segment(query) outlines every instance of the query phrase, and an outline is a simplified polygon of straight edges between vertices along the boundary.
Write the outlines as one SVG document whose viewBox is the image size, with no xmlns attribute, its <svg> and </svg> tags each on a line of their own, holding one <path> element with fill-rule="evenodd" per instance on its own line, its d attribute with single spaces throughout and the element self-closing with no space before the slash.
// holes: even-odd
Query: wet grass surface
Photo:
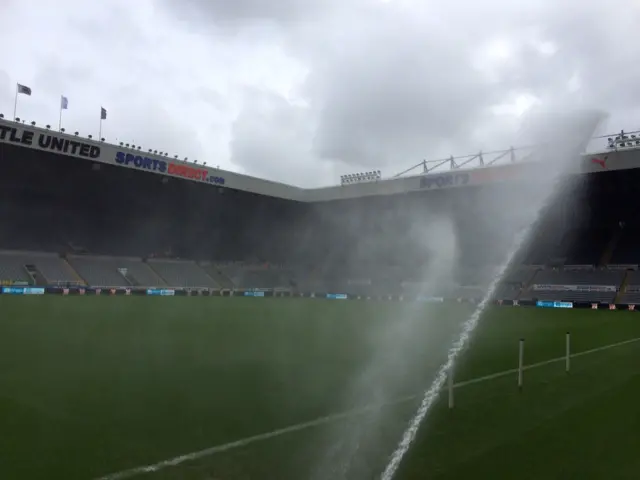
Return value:
<svg viewBox="0 0 640 480">
<path fill-rule="evenodd" d="M 104 297 L 0 297 L 0 479 L 91 479 L 268 432 L 373 403 L 389 405 L 226 449 L 130 478 L 211 480 L 378 478 L 417 405 L 418 399 L 395 400 L 422 392 L 430 383 L 471 306 L 290 299 Z M 457 388 L 455 409 L 449 411 L 444 395 L 427 419 L 399 471 L 398 479 L 519 478 L 534 479 L 637 478 L 639 438 L 636 405 L 640 392 L 640 342 L 575 358 L 568 376 L 561 361 L 526 371 L 524 391 L 518 392 L 514 374 Z M 563 356 L 566 331 L 571 331 L 574 353 L 640 336 L 640 315 L 632 312 L 495 307 L 487 312 L 455 372 L 458 382 L 517 367 L 518 338 L 526 338 L 525 363 L 529 364 Z"/>
</svg>

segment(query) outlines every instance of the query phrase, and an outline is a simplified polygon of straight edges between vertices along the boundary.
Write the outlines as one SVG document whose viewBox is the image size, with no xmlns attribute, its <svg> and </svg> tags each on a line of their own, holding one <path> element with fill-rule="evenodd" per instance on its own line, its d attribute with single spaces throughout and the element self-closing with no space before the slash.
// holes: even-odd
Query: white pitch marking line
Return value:
<svg viewBox="0 0 640 480">
<path fill-rule="evenodd" d="M 333 422 L 345 418 L 369 412 L 383 407 L 395 405 L 415 399 L 419 395 L 409 395 L 384 404 L 372 405 L 322 417 L 317 419 L 264 433 L 182 455 L 152 464 L 133 468 L 110 474 L 98 478 L 95 480 L 122 480 L 145 474 L 155 472 L 173 466 L 244 446 L 276 437 Z M 453 387 L 457 388 L 498 378 L 519 372 L 517 368 L 515 368 L 457 383 Z M 639 337 L 575 353 L 569 356 L 573 358 L 586 355 L 633 343 L 640 341 Z M 527 370 L 566 360 L 566 355 L 560 357 L 524 366 L 523 370 Z"/>
</svg>

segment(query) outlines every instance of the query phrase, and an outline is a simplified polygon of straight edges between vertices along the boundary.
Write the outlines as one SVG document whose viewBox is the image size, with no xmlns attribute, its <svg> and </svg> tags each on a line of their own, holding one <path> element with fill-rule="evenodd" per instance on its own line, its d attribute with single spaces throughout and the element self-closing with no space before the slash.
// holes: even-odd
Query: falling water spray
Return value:
<svg viewBox="0 0 640 480">
<path fill-rule="evenodd" d="M 412 303 L 408 302 L 403 305 L 403 314 L 370 333 L 375 346 L 371 356 L 357 376 L 353 378 L 345 393 L 345 399 L 356 405 L 369 403 L 383 405 L 402 394 L 403 377 L 399 372 L 405 373 L 421 370 L 415 356 L 417 351 L 407 348 L 410 339 L 414 339 L 417 326 L 424 321 L 425 304 L 420 302 Z M 346 425 L 337 425 L 328 434 L 327 440 L 330 445 L 325 453 L 319 457 L 310 478 L 314 480 L 341 480 L 352 478 L 360 460 L 379 440 L 376 432 L 385 418 L 385 410 L 377 409 Z M 453 281 L 453 269 L 458 257 L 458 241 L 454 224 L 449 216 L 428 213 L 423 210 L 420 218 L 413 221 L 407 237 L 416 243 L 431 261 L 420 277 L 421 294 L 427 295 L 442 282 Z M 384 237 L 379 241 L 386 242 Z"/>
<path fill-rule="evenodd" d="M 519 250 L 522 244 L 527 237 L 531 227 L 519 233 L 516 241 L 505 262 L 496 270 L 489 287 L 484 297 L 467 321 L 463 325 L 460 335 L 450 348 L 447 359 L 439 369 L 434 380 L 425 393 L 417 411 L 411 420 L 381 477 L 381 480 L 391 480 L 395 474 L 404 456 L 415 438 L 420 425 L 437 398 L 458 355 L 464 350 L 484 311 L 493 296 L 498 285 L 514 256 Z"/>
<path fill-rule="evenodd" d="M 554 149 L 552 156 L 549 150 L 542 153 L 551 156 L 545 159 L 549 168 L 544 172 L 547 180 L 551 180 L 552 188 L 538 196 L 537 201 L 530 205 L 528 224 L 516 234 L 511 247 L 502 264 L 495 271 L 484 297 L 468 319 L 464 322 L 459 336 L 449 349 L 447 358 L 438 371 L 435 378 L 424 394 L 421 402 L 398 444 L 381 476 L 381 480 L 392 480 L 409 448 L 414 440 L 421 424 L 437 399 L 457 358 L 465 348 L 478 324 L 481 317 L 494 295 L 498 285 L 525 241 L 529 236 L 541 214 L 552 200 L 562 174 L 566 172 L 567 160 L 575 160 L 584 148 L 594 130 L 602 121 L 604 117 L 601 112 L 590 112 L 586 115 L 582 113 L 579 119 L 573 118 L 571 124 L 566 123 L 559 125 L 554 138 L 547 138 Z M 544 129 L 544 135 L 548 135 L 548 130 Z M 564 118 L 564 122 L 569 120 Z"/>
</svg>

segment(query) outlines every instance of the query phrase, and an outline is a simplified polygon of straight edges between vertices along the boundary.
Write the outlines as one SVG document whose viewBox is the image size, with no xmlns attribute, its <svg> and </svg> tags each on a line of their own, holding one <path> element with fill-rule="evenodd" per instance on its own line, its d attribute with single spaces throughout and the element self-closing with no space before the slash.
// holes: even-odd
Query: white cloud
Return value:
<svg viewBox="0 0 640 480">
<path fill-rule="evenodd" d="M 286 74 L 289 65 L 276 43 L 263 41 L 253 49 L 246 45 L 258 43 L 260 32 L 250 32 L 236 39 L 215 41 L 202 32 L 194 33 L 176 23 L 150 0 L 139 0 L 134 3 L 118 0 L 92 5 L 90 9 L 80 0 L 64 0 L 51 5 L 31 0 L 7 5 L 6 16 L 15 20 L 0 32 L 0 41 L 14 45 L 16 37 L 22 39 L 19 48 L 4 49 L 1 57 L 7 79 L 0 75 L 0 110 L 11 116 L 16 82 L 31 86 L 33 97 L 20 97 L 18 113 L 20 117 L 57 127 L 60 94 L 69 97 L 69 110 L 64 112 L 63 124 L 68 131 L 78 131 L 82 134 L 98 134 L 100 106 L 104 106 L 109 112 L 107 121 L 103 123 L 103 134 L 110 141 L 122 141 L 207 161 L 225 168 L 239 169 L 230 162 L 229 146 L 232 125 L 239 112 L 245 86 L 259 86 L 286 94 L 294 88 Z M 297 71 L 291 61 L 293 81 Z"/>
<path fill-rule="evenodd" d="M 19 116 L 56 126 L 60 93 L 71 101 L 63 123 L 68 129 L 97 135 L 99 107 L 110 110 L 104 131 L 109 140 L 121 139 L 251 174 L 303 185 L 334 183 L 340 174 L 378 168 L 389 176 L 425 158 L 505 147 L 511 144 L 525 113 L 535 105 L 574 106 L 595 105 L 611 112 L 611 129 L 640 127 L 630 122 L 640 113 L 634 94 L 640 67 L 634 60 L 640 52 L 636 26 L 640 20 L 632 0 L 614 0 L 605 5 L 595 0 L 584 0 L 576 10 L 572 2 L 487 0 L 481 3 L 457 0 L 438 4 L 407 0 L 384 2 L 373 0 L 163 0 L 113 1 L 88 5 L 80 0 L 62 0 L 49 4 L 34 0 L 2 2 L 2 18 L 11 18 L 0 32 L 0 41 L 11 46 L 0 53 L 0 111 L 11 114 L 16 81 L 33 87 L 33 97 L 20 99 Z"/>
</svg>

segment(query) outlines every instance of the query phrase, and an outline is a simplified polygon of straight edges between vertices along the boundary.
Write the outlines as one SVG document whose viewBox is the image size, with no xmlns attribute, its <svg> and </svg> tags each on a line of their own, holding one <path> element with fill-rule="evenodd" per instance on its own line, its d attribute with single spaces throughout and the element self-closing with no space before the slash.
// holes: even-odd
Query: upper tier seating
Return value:
<svg viewBox="0 0 640 480">
<path fill-rule="evenodd" d="M 131 286 L 133 285 L 151 287 L 158 286 L 165 286 L 165 284 L 159 276 L 145 263 L 140 258 L 120 257 L 98 256 L 88 256 L 68 255 L 69 262 L 89 285 L 105 287 L 122 286 Z"/>
<path fill-rule="evenodd" d="M 168 286 L 177 287 L 195 287 L 220 288 L 220 286 L 206 273 L 204 269 L 192 261 L 157 259 L 148 259 L 148 265 L 165 281 Z"/>
</svg>

